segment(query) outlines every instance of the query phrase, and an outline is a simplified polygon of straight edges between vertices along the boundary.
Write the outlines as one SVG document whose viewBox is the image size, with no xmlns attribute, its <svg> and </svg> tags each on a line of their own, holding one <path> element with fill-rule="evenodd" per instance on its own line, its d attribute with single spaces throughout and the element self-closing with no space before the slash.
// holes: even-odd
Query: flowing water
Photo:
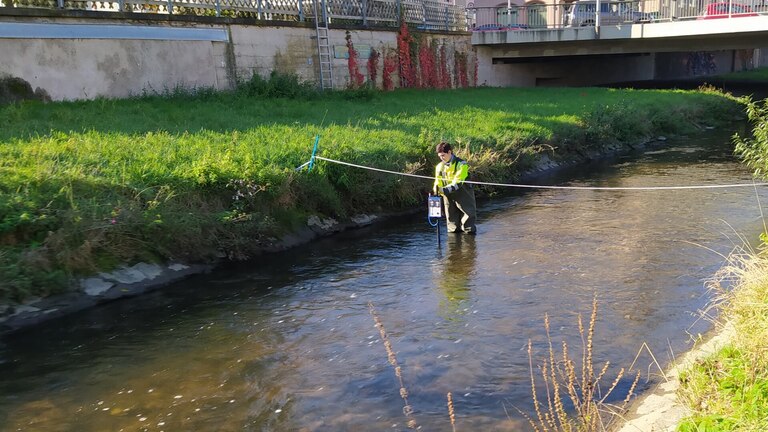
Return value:
<svg viewBox="0 0 768 432">
<path fill-rule="evenodd" d="M 747 239 L 755 239 L 763 227 L 758 198 L 767 203 L 765 188 L 638 191 L 535 190 L 479 203 L 479 234 L 475 237 L 444 234 L 438 249 L 435 232 L 421 215 L 348 233 L 240 266 L 196 277 L 141 297 L 117 302 L 5 337 L 0 346 L 0 431 L 366 431 L 406 430 L 410 418 L 426 431 L 451 430 L 445 395 L 452 392 L 457 431 L 524 430 L 529 426 L 517 409 L 532 414 L 528 343 L 532 340 L 535 374 L 548 349 L 543 317 L 548 313 L 555 347 L 564 339 L 575 356 L 581 356 L 577 314 L 589 319 L 593 297 L 599 301 L 594 350 L 595 362 L 612 361 L 606 384 L 610 384 L 619 366 L 629 366 L 645 342 L 662 365 L 691 346 L 691 336 L 706 332 L 711 325 L 696 314 L 710 300 L 703 283 L 723 265 L 723 256 Z M 750 173 L 732 158 L 726 133 L 673 142 L 667 147 L 589 165 L 540 182 L 586 186 L 665 186 L 751 182 Z M 413 413 L 406 417 L 399 382 L 369 305 L 387 332 Z M 635 366 L 646 378 L 657 379 L 658 369 L 644 350 Z M 622 399 L 631 379 L 622 379 L 614 399 Z"/>
</svg>

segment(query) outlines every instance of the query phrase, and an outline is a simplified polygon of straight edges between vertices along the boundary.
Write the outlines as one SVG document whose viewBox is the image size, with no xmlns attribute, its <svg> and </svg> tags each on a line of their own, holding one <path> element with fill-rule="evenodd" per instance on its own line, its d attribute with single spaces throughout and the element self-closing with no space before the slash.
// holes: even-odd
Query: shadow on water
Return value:
<svg viewBox="0 0 768 432">
<path fill-rule="evenodd" d="M 458 430 L 527 430 L 526 422 L 513 407 L 532 412 L 527 344 L 531 339 L 535 363 L 546 356 L 548 348 L 542 319 L 549 314 L 554 343 L 567 342 L 573 353 L 580 350 L 577 315 L 588 316 L 594 295 L 600 301 L 595 340 L 595 362 L 627 367 L 644 341 L 663 363 L 690 347 L 689 337 L 710 329 L 695 313 L 708 302 L 702 282 L 718 269 L 727 253 L 744 238 L 756 238 L 763 226 L 755 196 L 766 202 L 768 191 L 743 188 L 735 189 L 637 192 L 633 191 L 554 190 L 511 191 L 508 196 L 480 203 L 478 236 L 443 234 L 438 250 L 435 231 L 419 213 L 202 275 L 138 298 L 117 302 L 5 337 L 0 352 L 0 430 L 93 431 L 115 430 L 276 431 L 407 430 L 399 384 L 367 305 L 374 304 L 396 354 L 416 421 L 425 430 L 449 429 L 445 393 L 453 393 Z M 540 180 L 544 183 L 580 186 L 659 186 L 751 182 L 750 173 L 732 159 L 726 133 L 677 142 L 672 145 L 570 169 Z M 652 370 L 650 358 L 642 356 L 639 364 L 644 374 Z"/>
</svg>

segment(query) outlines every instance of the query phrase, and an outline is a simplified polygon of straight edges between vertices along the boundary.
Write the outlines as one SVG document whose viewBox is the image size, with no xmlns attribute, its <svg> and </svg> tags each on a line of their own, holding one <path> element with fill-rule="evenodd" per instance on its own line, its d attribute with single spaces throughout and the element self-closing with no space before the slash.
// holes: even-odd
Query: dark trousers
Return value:
<svg viewBox="0 0 768 432">
<path fill-rule="evenodd" d="M 459 229 L 466 233 L 472 233 L 476 232 L 475 219 L 476 221 L 476 204 L 474 192 L 472 185 L 462 184 L 457 191 L 446 194 L 444 198 L 444 207 L 448 232 L 455 232 Z"/>
</svg>

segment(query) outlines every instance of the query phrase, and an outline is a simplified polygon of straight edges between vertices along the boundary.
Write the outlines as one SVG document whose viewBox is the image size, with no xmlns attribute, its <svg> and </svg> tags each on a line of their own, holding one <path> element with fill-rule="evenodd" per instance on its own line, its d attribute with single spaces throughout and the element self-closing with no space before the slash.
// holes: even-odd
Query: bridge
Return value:
<svg viewBox="0 0 768 432">
<path fill-rule="evenodd" d="M 768 3 L 764 0 L 748 0 L 738 3 L 731 1 L 693 0 L 684 7 L 678 4 L 686 0 L 658 0 L 608 1 L 592 2 L 587 9 L 582 1 L 566 4 L 497 8 L 477 8 L 472 10 L 472 41 L 474 45 L 494 46 L 505 45 L 519 55 L 534 54 L 549 56 L 579 53 L 606 54 L 633 52 L 689 50 L 695 48 L 702 50 L 753 48 L 768 40 Z M 602 12 L 596 13 L 596 4 Z"/>
<path fill-rule="evenodd" d="M 517 6 L 510 2 L 506 6 L 472 8 L 468 20 L 472 32 L 471 41 L 481 57 L 480 81 L 493 85 L 582 85 L 690 76 L 737 70 L 740 62 L 761 63 L 753 54 L 768 46 L 768 3 L 764 0 L 674 0 L 586 1 L 582 0 L 570 3 Z"/>
</svg>

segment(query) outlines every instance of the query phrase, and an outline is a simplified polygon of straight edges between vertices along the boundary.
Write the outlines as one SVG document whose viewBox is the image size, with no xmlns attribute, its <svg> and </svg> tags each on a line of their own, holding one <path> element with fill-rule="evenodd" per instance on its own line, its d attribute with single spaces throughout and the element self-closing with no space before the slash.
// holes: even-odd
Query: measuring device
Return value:
<svg viewBox="0 0 768 432">
<path fill-rule="evenodd" d="M 428 216 L 427 218 L 430 225 L 436 227 L 438 247 L 440 244 L 440 228 L 439 223 L 442 216 L 442 212 L 443 208 L 441 196 L 437 195 L 431 195 L 431 193 L 428 197 Z M 435 221 L 433 224 L 433 218 Z"/>
<path fill-rule="evenodd" d="M 428 198 L 428 218 L 436 218 L 438 219 L 442 217 L 442 200 L 440 196 L 436 196 L 430 195 Z"/>
</svg>

